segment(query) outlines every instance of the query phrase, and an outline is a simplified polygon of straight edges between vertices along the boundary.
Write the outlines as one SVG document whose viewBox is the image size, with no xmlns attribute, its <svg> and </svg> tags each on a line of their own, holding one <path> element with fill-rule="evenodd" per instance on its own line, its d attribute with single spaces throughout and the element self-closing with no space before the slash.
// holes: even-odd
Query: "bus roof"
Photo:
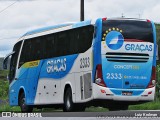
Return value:
<svg viewBox="0 0 160 120">
<path fill-rule="evenodd" d="M 40 36 L 53 33 L 58 32 L 69 29 L 80 27 L 84 26 L 91 25 L 91 20 L 86 20 L 88 21 L 84 21 L 76 23 L 70 23 L 62 24 L 58 25 L 50 26 L 45 27 L 33 30 L 30 31 L 24 34 L 18 41 L 25 39 L 27 39 Z"/>
<path fill-rule="evenodd" d="M 153 22 L 151 20 L 147 19 L 134 18 L 124 18 L 120 17 L 117 17 L 113 18 L 104 18 L 107 20 L 127 20 L 140 21 L 144 21 Z M 103 18 L 102 17 L 102 19 L 103 19 Z"/>
<path fill-rule="evenodd" d="M 63 24 L 59 25 L 49 26 L 41 28 L 40 28 L 33 30 L 30 31 L 25 34 L 25 36 L 34 34 L 47 31 L 50 30 L 63 27 L 67 26 L 72 25 L 72 23 L 68 24 L 70 23 L 66 24 Z"/>
</svg>

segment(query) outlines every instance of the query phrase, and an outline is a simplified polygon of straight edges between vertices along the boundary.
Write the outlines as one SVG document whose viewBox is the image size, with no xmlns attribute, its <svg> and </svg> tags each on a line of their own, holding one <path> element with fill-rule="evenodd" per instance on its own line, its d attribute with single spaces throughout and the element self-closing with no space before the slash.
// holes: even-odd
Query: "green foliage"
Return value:
<svg viewBox="0 0 160 120">
<path fill-rule="evenodd" d="M 0 111 L 1 112 L 20 112 L 20 107 L 16 106 L 11 106 L 8 104 L 3 104 L 2 106 L 1 104 Z"/>
<path fill-rule="evenodd" d="M 154 102 L 150 102 L 142 104 L 137 105 L 133 105 L 129 106 L 129 110 L 159 110 L 160 108 L 160 101 L 156 101 L 158 102 L 155 101 Z"/>
<path fill-rule="evenodd" d="M 6 79 L 7 77 L 8 71 L 6 70 L 0 70 L 0 80 L 8 80 Z"/>
<path fill-rule="evenodd" d="M 157 40 L 158 44 L 160 41 L 160 24 L 156 24 L 156 28 Z"/>
<path fill-rule="evenodd" d="M 156 100 L 157 98 L 160 102 L 160 61 L 157 61 L 156 72 Z"/>
<path fill-rule="evenodd" d="M 2 70 L 4 71 L 0 70 L 0 99 L 2 99 L 3 100 L 8 98 L 9 82 L 6 80 L 6 78 L 8 71 L 6 71 Z"/>
<path fill-rule="evenodd" d="M 5 81 L 1 80 L 0 83 L 0 98 L 3 99 L 3 100 L 8 98 L 8 93 L 9 85 L 8 81 Z"/>
<path fill-rule="evenodd" d="M 105 112 L 109 110 L 107 108 L 99 107 L 95 107 L 91 106 L 91 107 L 85 109 L 85 112 Z"/>
<path fill-rule="evenodd" d="M 156 33 L 157 37 L 156 35 L 158 47 L 158 53 L 160 53 L 160 24 L 155 24 L 156 26 Z"/>
</svg>

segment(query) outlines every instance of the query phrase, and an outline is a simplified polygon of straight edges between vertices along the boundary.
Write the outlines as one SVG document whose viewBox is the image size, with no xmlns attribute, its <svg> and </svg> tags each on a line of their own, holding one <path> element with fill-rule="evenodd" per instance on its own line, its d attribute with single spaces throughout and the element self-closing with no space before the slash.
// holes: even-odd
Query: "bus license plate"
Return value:
<svg viewBox="0 0 160 120">
<path fill-rule="evenodd" d="M 127 96 L 132 96 L 132 92 L 130 91 L 122 91 L 122 95 Z"/>
</svg>

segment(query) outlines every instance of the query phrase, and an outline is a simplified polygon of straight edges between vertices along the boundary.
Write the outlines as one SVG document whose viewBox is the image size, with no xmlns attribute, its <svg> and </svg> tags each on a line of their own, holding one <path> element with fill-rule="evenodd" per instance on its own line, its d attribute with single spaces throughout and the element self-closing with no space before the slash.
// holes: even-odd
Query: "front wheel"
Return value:
<svg viewBox="0 0 160 120">
<path fill-rule="evenodd" d="M 23 92 L 20 96 L 19 101 L 19 105 L 21 109 L 21 112 L 32 112 L 33 111 L 33 107 L 31 106 L 26 105 L 25 94 Z"/>
</svg>

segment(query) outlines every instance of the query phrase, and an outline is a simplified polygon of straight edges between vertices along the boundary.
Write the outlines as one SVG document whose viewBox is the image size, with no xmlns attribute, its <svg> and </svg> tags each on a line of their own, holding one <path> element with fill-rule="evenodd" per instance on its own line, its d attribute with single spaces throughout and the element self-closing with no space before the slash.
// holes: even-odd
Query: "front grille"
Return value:
<svg viewBox="0 0 160 120">
<path fill-rule="evenodd" d="M 106 52 L 106 57 L 108 61 L 117 62 L 147 62 L 149 58 L 149 55 L 148 54 L 136 53 L 118 53 L 108 52 L 107 54 Z"/>
</svg>

